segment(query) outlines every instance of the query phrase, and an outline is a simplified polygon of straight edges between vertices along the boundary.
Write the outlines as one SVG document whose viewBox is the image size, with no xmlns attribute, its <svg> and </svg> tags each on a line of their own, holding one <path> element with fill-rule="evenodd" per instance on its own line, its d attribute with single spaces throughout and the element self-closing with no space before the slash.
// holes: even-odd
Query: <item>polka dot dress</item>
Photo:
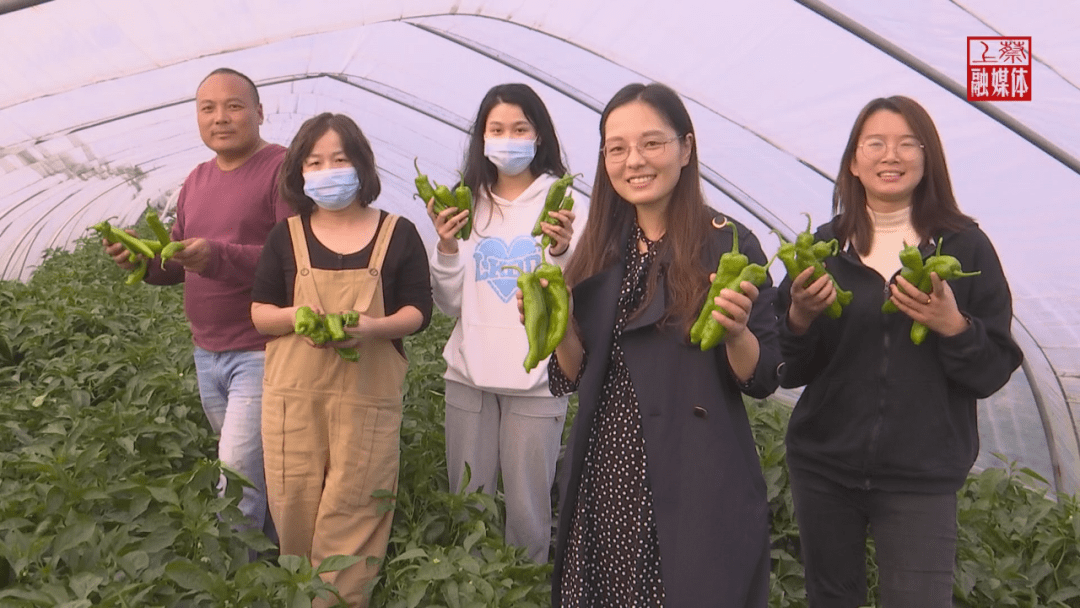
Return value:
<svg viewBox="0 0 1080 608">
<path fill-rule="evenodd" d="M 561 580 L 562 605 L 568 607 L 661 607 L 664 599 L 653 497 L 647 474 L 644 438 L 638 401 L 619 341 L 630 315 L 641 303 L 645 294 L 645 278 L 655 255 L 655 243 L 647 240 L 636 225 L 627 250 L 627 269 L 621 289 L 610 364 L 600 395 L 600 404 L 591 428 L 573 517 L 567 542 Z M 572 383 L 553 364 L 552 389 L 573 391 Z M 640 253 L 636 245 L 639 240 L 649 245 L 645 253 Z"/>
</svg>

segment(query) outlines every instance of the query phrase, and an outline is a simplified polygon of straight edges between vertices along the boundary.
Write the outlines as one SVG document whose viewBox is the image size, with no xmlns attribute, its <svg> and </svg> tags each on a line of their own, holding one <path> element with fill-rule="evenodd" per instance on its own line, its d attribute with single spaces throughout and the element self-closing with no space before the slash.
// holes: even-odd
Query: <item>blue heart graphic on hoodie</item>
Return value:
<svg viewBox="0 0 1080 608">
<path fill-rule="evenodd" d="M 476 264 L 476 280 L 487 282 L 503 302 L 509 302 L 517 290 L 518 269 L 503 267 L 515 266 L 529 273 L 541 263 L 541 258 L 536 240 L 529 236 L 518 236 L 510 245 L 498 238 L 485 238 L 478 243 L 473 254 Z"/>
</svg>

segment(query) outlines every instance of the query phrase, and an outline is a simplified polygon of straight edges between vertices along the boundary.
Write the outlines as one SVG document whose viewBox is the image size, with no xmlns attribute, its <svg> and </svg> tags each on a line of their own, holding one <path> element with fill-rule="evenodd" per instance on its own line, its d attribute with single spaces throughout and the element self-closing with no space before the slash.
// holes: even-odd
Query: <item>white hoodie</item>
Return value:
<svg viewBox="0 0 1080 608">
<path fill-rule="evenodd" d="M 485 192 L 477 193 L 472 232 L 468 240 L 459 242 L 457 254 L 443 254 L 436 247 L 431 262 L 434 302 L 443 313 L 459 319 L 443 351 L 447 364 L 444 379 L 475 387 L 486 392 L 523 396 L 550 397 L 546 359 L 527 374 L 522 365 L 528 351 L 525 327 L 520 323 L 516 300 L 518 270 L 504 266 L 515 266 L 531 272 L 541 263 L 540 238 L 530 235 L 555 176 L 540 175 L 514 202 L 495 196 L 495 206 L 488 200 Z M 570 250 L 557 257 L 546 254 L 549 261 L 563 267 L 570 257 Z"/>
</svg>

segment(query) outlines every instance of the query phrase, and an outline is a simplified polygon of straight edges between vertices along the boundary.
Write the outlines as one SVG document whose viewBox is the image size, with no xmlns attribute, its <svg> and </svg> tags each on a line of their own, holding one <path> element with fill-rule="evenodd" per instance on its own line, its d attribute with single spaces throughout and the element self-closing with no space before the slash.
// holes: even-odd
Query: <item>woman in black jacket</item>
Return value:
<svg viewBox="0 0 1080 608">
<path fill-rule="evenodd" d="M 555 395 L 578 390 L 580 403 L 565 453 L 553 580 L 553 606 L 764 607 L 768 601 L 769 531 L 766 490 L 741 394 L 763 397 L 775 390 L 779 360 L 774 286 L 742 283 L 743 294 L 725 289 L 715 302 L 732 316 L 713 315 L 728 331 L 723 344 L 704 352 L 687 337 L 702 304 L 719 257 L 731 249 L 733 232 L 737 230 L 740 249 L 753 263 L 767 262 L 756 238 L 744 227 L 707 209 L 702 192 L 693 125 L 677 93 L 661 85 L 633 84 L 621 89 L 605 107 L 600 124 L 601 146 L 587 224 L 565 274 L 572 289 L 573 323 L 549 364 L 550 384 Z"/>
<path fill-rule="evenodd" d="M 786 387 L 806 386 L 793 412 L 787 434 L 787 456 L 811 606 L 857 607 L 866 603 L 866 535 L 874 536 L 882 606 L 950 607 L 956 544 L 956 495 L 979 452 L 976 401 L 1001 389 L 1023 358 L 1011 335 L 1011 294 L 993 245 L 972 219 L 961 212 L 953 196 L 941 142 L 931 118 L 918 103 L 903 96 L 874 99 L 862 109 L 852 129 L 843 157 L 833 196 L 834 219 L 817 230 L 818 240 L 838 239 L 841 253 L 825 262 L 839 286 L 855 295 L 838 320 L 820 314 L 837 296 L 827 277 L 808 284 L 810 271 L 781 284 L 781 340 L 784 362 L 780 383 Z M 964 270 L 982 274 L 946 282 L 932 272 L 932 292 L 924 293 L 898 275 L 900 249 L 916 244 L 926 259 L 941 239 L 941 253 L 957 257 Z M 929 327 L 929 337 L 917 346 L 908 335 L 915 320 Z M 888 297 L 901 312 L 887 315 L 880 310 Z"/>
</svg>

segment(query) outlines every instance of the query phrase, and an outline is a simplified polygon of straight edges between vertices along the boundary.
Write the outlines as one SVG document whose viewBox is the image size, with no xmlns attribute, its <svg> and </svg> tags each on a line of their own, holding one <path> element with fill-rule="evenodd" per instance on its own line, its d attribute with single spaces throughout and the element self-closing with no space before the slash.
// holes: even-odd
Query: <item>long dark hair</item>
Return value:
<svg viewBox="0 0 1080 608">
<path fill-rule="evenodd" d="M 486 94 L 481 102 L 471 129 L 469 143 L 464 159 L 463 182 L 475 192 L 484 191 L 491 199 L 491 189 L 498 179 L 497 167 L 484 155 L 484 135 L 488 116 L 493 108 L 500 103 L 512 104 L 520 107 L 527 120 L 532 124 L 537 134 L 537 144 L 535 157 L 528 168 L 535 177 L 548 172 L 561 177 L 566 171 L 561 155 L 561 150 L 551 117 L 544 103 L 531 87 L 518 83 L 494 85 Z"/>
<path fill-rule="evenodd" d="M 861 255 L 869 254 L 873 238 L 873 228 L 866 206 L 866 191 L 860 179 L 850 172 L 863 128 L 870 116 L 881 110 L 891 111 L 902 116 L 924 148 L 924 175 L 913 192 L 911 214 L 913 227 L 924 241 L 943 230 L 958 230 L 974 221 L 961 212 L 953 194 L 942 144 L 937 130 L 930 116 L 922 106 L 904 95 L 873 99 L 861 110 L 852 128 L 841 162 L 833 194 L 833 214 L 839 216 L 835 224 L 835 234 L 843 248 L 852 243 Z"/>
<path fill-rule="evenodd" d="M 366 207 L 378 197 L 381 191 L 381 184 L 376 167 L 374 154 L 368 141 L 356 123 L 349 117 L 343 114 L 322 113 L 304 122 L 298 131 L 287 151 L 278 176 L 279 195 L 300 215 L 309 215 L 317 204 L 304 193 L 303 163 L 310 153 L 318 139 L 332 129 L 341 139 L 344 151 L 358 174 L 360 181 L 360 188 L 357 195 L 362 207 Z"/>
<path fill-rule="evenodd" d="M 607 119 L 612 111 L 631 102 L 639 101 L 648 104 L 674 129 L 682 144 L 691 145 L 689 161 L 682 169 L 666 210 L 666 229 L 664 238 L 658 245 L 658 259 L 665 260 L 666 310 L 664 322 L 688 324 L 696 316 L 708 284 L 708 272 L 701 259 L 702 246 L 707 242 L 711 216 L 707 208 L 701 186 L 696 139 L 692 122 L 685 106 L 675 91 L 665 85 L 654 83 L 647 85 L 637 83 L 628 85 L 615 94 L 603 111 L 600 122 L 600 142 L 605 142 Z M 620 259 L 626 243 L 622 238 L 636 222 L 635 208 L 615 191 L 608 174 L 602 150 L 598 155 L 597 165 L 588 218 L 580 239 L 565 272 L 568 284 L 575 285 L 603 270 Z M 653 264 L 646 279 L 647 290 L 646 301 L 637 310 L 644 310 L 656 291 L 660 264 Z"/>
</svg>

